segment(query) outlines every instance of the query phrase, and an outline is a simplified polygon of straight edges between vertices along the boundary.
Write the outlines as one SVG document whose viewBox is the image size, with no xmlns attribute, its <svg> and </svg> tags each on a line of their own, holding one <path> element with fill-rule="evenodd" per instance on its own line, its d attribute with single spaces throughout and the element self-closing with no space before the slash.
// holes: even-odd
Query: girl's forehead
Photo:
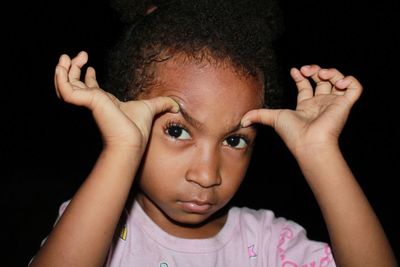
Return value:
<svg viewBox="0 0 400 267">
<path fill-rule="evenodd" d="M 155 73 L 156 85 L 150 89 L 148 97 L 163 96 L 169 96 L 176 100 L 190 117 L 196 120 L 201 124 L 217 128 L 223 125 L 230 128 L 239 124 L 243 115 L 250 110 L 263 107 L 263 88 L 261 82 L 254 77 L 240 75 L 233 67 L 226 65 L 202 64 L 187 62 L 175 61 L 171 61 L 160 64 Z"/>
<path fill-rule="evenodd" d="M 173 91 L 189 98 L 193 101 L 202 100 L 209 98 L 217 99 L 220 97 L 236 98 L 238 102 L 249 101 L 254 102 L 262 107 L 264 99 L 264 81 L 261 75 L 255 76 L 249 75 L 237 70 L 229 61 L 220 62 L 210 59 L 199 61 L 185 57 L 177 56 L 163 62 L 158 63 L 154 72 L 155 85 L 151 90 L 151 94 L 160 94 L 160 91 Z"/>
</svg>

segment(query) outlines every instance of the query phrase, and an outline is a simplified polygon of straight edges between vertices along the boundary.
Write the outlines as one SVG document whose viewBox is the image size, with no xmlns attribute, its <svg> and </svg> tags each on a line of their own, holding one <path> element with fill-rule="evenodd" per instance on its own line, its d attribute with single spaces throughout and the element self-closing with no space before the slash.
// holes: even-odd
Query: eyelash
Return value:
<svg viewBox="0 0 400 267">
<path fill-rule="evenodd" d="M 163 128 L 164 128 L 164 133 L 170 138 L 171 138 L 176 141 L 182 141 L 189 140 L 189 138 L 185 139 L 181 139 L 171 136 L 168 132 L 172 127 L 176 127 L 180 128 L 188 133 L 191 138 L 191 136 L 190 131 L 180 122 L 172 121 L 168 121 Z M 234 148 L 232 149 L 237 149 L 239 150 L 244 149 L 249 146 L 250 142 L 250 140 L 247 136 L 240 134 L 235 134 L 233 135 L 228 136 L 224 139 L 223 143 L 227 142 L 228 139 L 234 137 L 240 138 L 241 139 L 245 142 L 246 146 L 242 148 L 238 148 L 227 144 L 227 146 Z"/>
<path fill-rule="evenodd" d="M 168 130 L 168 128 L 173 127 L 180 127 L 186 130 L 187 130 L 185 126 L 180 122 L 176 121 L 167 121 L 167 122 L 164 127 L 164 130 Z"/>
<path fill-rule="evenodd" d="M 169 137 L 175 140 L 179 140 L 179 139 L 172 136 L 168 133 L 168 129 L 169 130 L 173 127 L 177 127 L 182 129 L 188 133 L 191 137 L 190 132 L 182 123 L 174 121 L 169 121 L 165 124 L 164 129 L 164 133 Z"/>
<path fill-rule="evenodd" d="M 241 134 L 234 134 L 229 136 L 224 139 L 223 144 L 230 147 L 234 149 L 241 150 L 248 148 L 250 141 L 248 137 Z M 228 139 L 230 138 L 239 138 L 239 143 L 235 144 L 237 145 L 235 146 L 228 144 Z M 242 140 L 243 140 L 245 144 L 241 144 Z M 242 147 L 237 147 L 240 145 L 242 145 Z"/>
</svg>

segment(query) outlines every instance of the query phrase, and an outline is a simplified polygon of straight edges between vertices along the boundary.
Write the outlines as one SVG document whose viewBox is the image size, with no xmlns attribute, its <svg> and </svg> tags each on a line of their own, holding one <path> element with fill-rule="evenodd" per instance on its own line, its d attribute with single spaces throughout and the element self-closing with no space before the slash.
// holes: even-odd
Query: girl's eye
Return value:
<svg viewBox="0 0 400 267">
<path fill-rule="evenodd" d="M 176 125 L 172 125 L 167 127 L 166 132 L 167 135 L 175 139 L 183 140 L 187 140 L 191 139 L 191 137 L 187 130 L 186 131 L 183 127 Z"/>
<path fill-rule="evenodd" d="M 226 138 L 223 143 L 225 145 L 227 145 L 234 148 L 239 149 L 245 148 L 248 144 L 248 141 L 244 138 L 240 136 L 231 136 L 227 138 Z"/>
</svg>

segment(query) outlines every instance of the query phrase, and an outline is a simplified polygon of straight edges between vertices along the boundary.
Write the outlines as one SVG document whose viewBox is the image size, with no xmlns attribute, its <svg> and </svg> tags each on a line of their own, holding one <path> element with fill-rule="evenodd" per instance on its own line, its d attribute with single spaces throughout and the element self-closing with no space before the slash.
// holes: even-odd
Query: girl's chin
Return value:
<svg viewBox="0 0 400 267">
<path fill-rule="evenodd" d="M 173 223 L 179 226 L 183 226 L 193 228 L 199 227 L 206 223 L 212 214 L 213 213 L 207 214 L 185 213 L 187 214 L 179 214 L 178 216 L 174 216 L 169 218 Z"/>
<path fill-rule="evenodd" d="M 218 210 L 217 212 L 211 211 L 208 213 L 195 213 L 179 212 L 179 214 L 174 214 L 174 216 L 168 217 L 169 221 L 173 223 L 174 225 L 186 228 L 201 228 L 208 225 L 212 225 L 216 223 L 219 224 L 224 224 L 228 214 L 223 211 L 225 210 Z"/>
</svg>

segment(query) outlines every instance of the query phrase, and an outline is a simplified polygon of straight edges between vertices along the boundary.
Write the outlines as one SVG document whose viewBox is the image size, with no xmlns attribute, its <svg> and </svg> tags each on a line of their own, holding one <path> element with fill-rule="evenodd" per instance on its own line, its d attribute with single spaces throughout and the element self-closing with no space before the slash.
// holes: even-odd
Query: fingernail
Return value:
<svg viewBox="0 0 400 267">
<path fill-rule="evenodd" d="M 244 120 L 242 121 L 241 122 L 241 127 L 244 128 L 250 125 L 252 123 L 248 120 Z"/>
<path fill-rule="evenodd" d="M 175 104 L 174 106 L 171 110 L 172 112 L 177 113 L 180 111 L 180 107 L 178 103 L 175 101 L 174 100 Z"/>
</svg>

